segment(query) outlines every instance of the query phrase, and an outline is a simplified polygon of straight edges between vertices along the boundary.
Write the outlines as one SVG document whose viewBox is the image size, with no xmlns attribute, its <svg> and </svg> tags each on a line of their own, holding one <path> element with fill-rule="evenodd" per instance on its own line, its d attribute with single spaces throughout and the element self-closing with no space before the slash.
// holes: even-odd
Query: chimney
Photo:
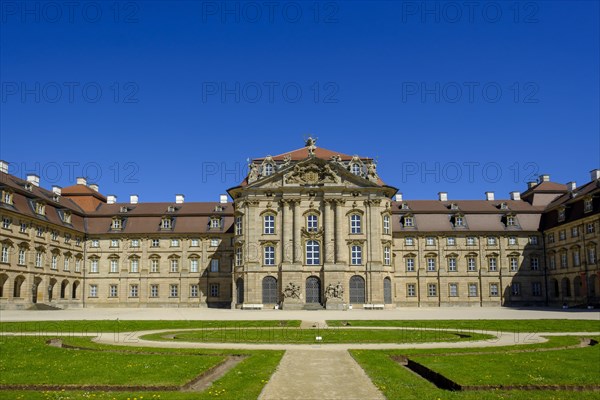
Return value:
<svg viewBox="0 0 600 400">
<path fill-rule="evenodd" d="M 220 197 L 220 201 L 218 201 L 222 204 L 226 204 L 228 202 L 228 198 L 226 194 L 221 194 Z"/>
<path fill-rule="evenodd" d="M 132 195 L 130 195 L 130 204 L 137 204 L 139 200 L 139 196 L 134 194 Z"/>
<path fill-rule="evenodd" d="M 52 190 L 53 194 L 60 196 L 61 196 L 62 190 L 63 189 L 59 186 L 52 186 Z"/>
<path fill-rule="evenodd" d="M 401 193 L 397 193 L 395 196 L 395 201 L 398 202 L 402 202 L 403 200 L 403 194 Z"/>
<path fill-rule="evenodd" d="M 543 174 L 539 176 L 539 181 L 540 183 L 545 182 L 549 182 L 550 180 L 550 175 L 546 174 Z"/>
<path fill-rule="evenodd" d="M 3 160 L 0 160 L 0 172 L 8 174 L 8 167 L 9 163 Z"/>
<path fill-rule="evenodd" d="M 89 188 L 97 192 L 99 191 L 99 186 L 96 184 L 91 184 L 90 183 Z"/>
<path fill-rule="evenodd" d="M 86 178 L 82 177 L 77 177 L 76 180 L 76 184 L 79 185 L 87 185 L 87 181 Z"/>
<path fill-rule="evenodd" d="M 515 191 L 511 192 L 510 191 L 510 196 L 511 200 L 521 200 L 520 193 L 521 192 Z"/>
<path fill-rule="evenodd" d="M 591 171 L 590 170 L 590 175 L 591 181 L 598 180 L 600 179 L 600 169 L 595 169 Z"/>
<path fill-rule="evenodd" d="M 176 194 L 176 204 L 183 204 L 184 202 L 185 196 L 182 194 Z"/>
<path fill-rule="evenodd" d="M 34 174 L 28 174 L 27 177 L 27 181 L 36 186 L 39 187 L 40 179 L 40 178 L 38 175 Z"/>
<path fill-rule="evenodd" d="M 489 201 L 494 201 L 494 192 L 485 192 L 486 200 Z"/>
<path fill-rule="evenodd" d="M 536 186 L 537 184 L 538 183 L 534 181 L 531 181 L 527 182 L 528 189 L 530 189 Z"/>
<path fill-rule="evenodd" d="M 438 192 L 438 199 L 441 201 L 448 201 L 448 192 Z"/>
<path fill-rule="evenodd" d="M 107 195 L 107 204 L 115 204 L 117 201 L 117 196 L 113 195 Z"/>
<path fill-rule="evenodd" d="M 570 192 L 573 192 L 576 188 L 576 182 L 572 181 L 566 184 L 567 188 Z"/>
</svg>

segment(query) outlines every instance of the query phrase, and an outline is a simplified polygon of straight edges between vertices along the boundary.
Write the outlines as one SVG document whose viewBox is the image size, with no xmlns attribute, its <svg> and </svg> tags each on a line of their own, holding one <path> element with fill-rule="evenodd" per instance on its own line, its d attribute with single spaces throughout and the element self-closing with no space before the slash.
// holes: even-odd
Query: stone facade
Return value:
<svg viewBox="0 0 600 400">
<path fill-rule="evenodd" d="M 25 181 L 8 174 L 6 163 L 0 161 L 1 213 L 0 308 L 27 308 L 37 303 L 62 307 L 213 307 L 311 309 L 525 305 L 582 305 L 598 303 L 598 237 L 600 206 L 600 177 L 596 169 L 589 184 L 579 187 L 557 184 L 544 175 L 523 193 L 513 192 L 510 200 L 494 200 L 493 194 L 486 194 L 486 200 L 449 200 L 444 192 L 437 200 L 404 201 L 395 188 L 382 182 L 373 159 L 346 155 L 319 148 L 311 138 L 304 147 L 285 154 L 256 159 L 250 163 L 248 176 L 240 185 L 227 190 L 234 202 L 186 203 L 180 194 L 173 203 L 140 203 L 135 195 L 126 203 L 117 203 L 115 196 L 101 196 L 97 187 L 80 178 L 75 186 L 49 191 L 38 187 L 39 178 L 32 176 Z"/>
</svg>

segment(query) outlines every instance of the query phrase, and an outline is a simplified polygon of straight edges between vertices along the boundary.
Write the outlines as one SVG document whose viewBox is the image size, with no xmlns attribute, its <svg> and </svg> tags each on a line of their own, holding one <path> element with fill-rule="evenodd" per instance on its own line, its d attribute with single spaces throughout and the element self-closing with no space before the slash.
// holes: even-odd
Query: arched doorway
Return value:
<svg viewBox="0 0 600 400">
<path fill-rule="evenodd" d="M 263 279 L 262 284 L 262 304 L 277 304 L 278 302 L 277 279 L 271 276 L 268 276 Z"/>
<path fill-rule="evenodd" d="M 596 297 L 597 293 L 598 279 L 597 275 L 593 274 L 594 275 L 590 275 L 588 279 L 588 283 L 589 293 L 591 297 Z"/>
<path fill-rule="evenodd" d="M 60 298 L 63 299 L 68 298 L 68 287 L 69 283 L 66 279 L 61 282 L 60 294 Z"/>
<path fill-rule="evenodd" d="M 315 276 L 311 276 L 306 279 L 306 291 L 305 289 L 306 296 L 306 303 L 321 303 L 321 286 L 320 279 Z"/>
<path fill-rule="evenodd" d="M 15 278 L 14 282 L 13 291 L 13 298 L 21 298 L 22 294 L 22 288 L 23 284 L 25 281 L 25 277 L 21 275 L 20 275 Z"/>
<path fill-rule="evenodd" d="M 576 276 L 573 280 L 573 287 L 574 297 L 580 297 L 581 295 L 582 282 L 580 276 Z"/>
<path fill-rule="evenodd" d="M 236 280 L 236 288 L 237 298 L 236 302 L 239 304 L 243 304 L 244 302 L 244 281 L 241 277 Z"/>
<path fill-rule="evenodd" d="M 48 291 L 48 300 L 49 302 L 53 300 L 53 293 L 55 285 L 56 287 L 57 280 L 55 279 L 51 279 L 49 285 L 47 289 Z"/>
<path fill-rule="evenodd" d="M 38 299 L 41 300 L 40 295 L 41 294 L 39 290 L 41 285 L 42 285 L 42 278 L 38 277 L 35 277 L 34 280 L 32 287 L 32 301 L 34 304 L 38 302 Z"/>
<path fill-rule="evenodd" d="M 8 275 L 4 274 L 0 274 L 0 298 L 4 297 L 8 297 L 8 295 L 5 289 L 5 286 L 8 286 L 7 281 L 8 283 Z"/>
<path fill-rule="evenodd" d="M 384 297 L 384 303 L 387 304 L 391 304 L 392 302 L 392 289 L 391 280 L 389 277 L 385 277 L 383 281 Z"/>
<path fill-rule="evenodd" d="M 77 299 L 77 291 L 79 287 L 80 283 L 79 281 L 74 281 L 72 285 L 72 299 Z"/>
<path fill-rule="evenodd" d="M 571 292 L 570 283 L 569 279 L 565 277 L 561 281 L 561 293 L 563 298 L 566 297 L 571 297 Z"/>
<path fill-rule="evenodd" d="M 559 288 L 559 284 L 558 280 L 554 279 L 552 279 L 550 285 L 552 289 L 552 294 L 554 298 L 558 298 L 560 293 Z"/>
<path fill-rule="evenodd" d="M 349 302 L 353 304 L 364 303 L 366 298 L 365 293 L 365 281 L 363 277 L 356 275 L 350 278 L 349 287 L 350 288 L 349 295 Z"/>
</svg>

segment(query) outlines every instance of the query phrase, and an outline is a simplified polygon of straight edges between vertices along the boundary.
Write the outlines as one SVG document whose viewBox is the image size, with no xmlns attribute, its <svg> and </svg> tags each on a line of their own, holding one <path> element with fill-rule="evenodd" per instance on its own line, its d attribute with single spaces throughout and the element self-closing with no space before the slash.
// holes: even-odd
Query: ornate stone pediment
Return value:
<svg viewBox="0 0 600 400">
<path fill-rule="evenodd" d="M 326 183 L 340 183 L 341 181 L 340 177 L 335 173 L 329 164 L 319 165 L 315 163 L 312 163 L 303 165 L 297 164 L 290 173 L 285 176 L 285 184 L 305 184 L 314 185 Z"/>
</svg>

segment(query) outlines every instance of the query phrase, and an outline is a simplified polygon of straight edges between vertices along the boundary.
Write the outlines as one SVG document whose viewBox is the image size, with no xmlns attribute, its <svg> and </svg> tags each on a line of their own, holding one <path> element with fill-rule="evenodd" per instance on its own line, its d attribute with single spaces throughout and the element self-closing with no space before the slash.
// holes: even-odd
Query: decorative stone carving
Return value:
<svg viewBox="0 0 600 400">
<path fill-rule="evenodd" d="M 286 184 L 310 184 L 333 183 L 339 183 L 340 179 L 331 168 L 330 166 L 321 167 L 316 164 L 300 165 L 296 164 L 291 173 L 286 178 Z"/>
<path fill-rule="evenodd" d="M 305 146 L 307 147 L 309 155 L 309 157 L 314 157 L 315 155 L 314 153 L 317 147 L 316 144 L 317 138 L 315 138 L 309 137 L 306 142 Z"/>
<path fill-rule="evenodd" d="M 278 170 L 284 169 L 291 164 L 291 155 L 287 154 L 289 155 L 285 155 L 283 159 L 283 163 L 279 164 L 278 166 Z"/>
<path fill-rule="evenodd" d="M 325 295 L 327 299 L 342 299 L 344 291 L 342 284 L 338 281 L 336 285 L 330 284 L 329 284 L 325 290 Z"/>
<path fill-rule="evenodd" d="M 342 166 L 344 165 L 340 155 L 335 155 L 330 157 L 330 161 L 334 164 L 342 165 Z"/>
<path fill-rule="evenodd" d="M 291 298 L 300 299 L 300 286 L 292 282 L 289 282 L 283 292 L 284 299 L 285 298 Z"/>
<path fill-rule="evenodd" d="M 259 169 L 257 165 L 252 162 L 250 162 L 249 165 L 249 171 L 248 178 L 248 182 L 251 183 L 257 180 L 259 176 Z"/>
<path fill-rule="evenodd" d="M 376 167 L 376 163 L 372 160 L 367 166 L 367 174 L 366 178 L 370 181 L 375 182 L 377 182 L 379 178 L 377 172 Z"/>
</svg>

